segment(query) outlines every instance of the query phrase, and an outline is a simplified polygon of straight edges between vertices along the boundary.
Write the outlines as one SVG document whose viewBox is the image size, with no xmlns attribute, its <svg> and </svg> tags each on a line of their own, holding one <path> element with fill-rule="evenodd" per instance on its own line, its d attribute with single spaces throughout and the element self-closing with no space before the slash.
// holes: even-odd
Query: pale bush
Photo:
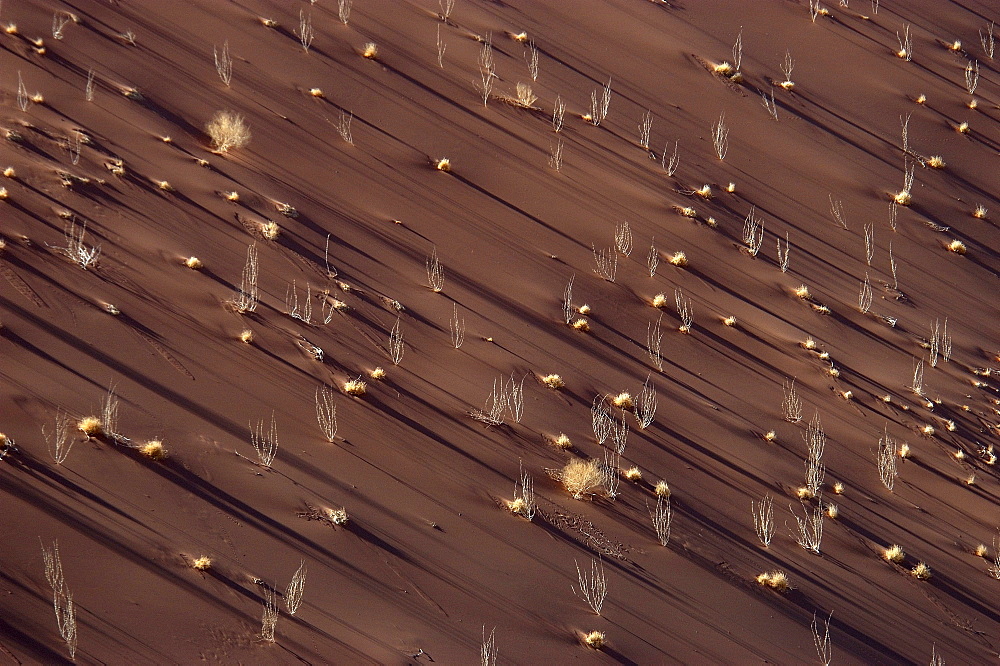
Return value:
<svg viewBox="0 0 1000 666">
<path fill-rule="evenodd" d="M 213 148 L 220 153 L 224 153 L 233 148 L 241 148 L 249 142 L 251 135 L 249 128 L 242 116 L 231 111 L 217 111 L 205 128 L 212 141 Z"/>
</svg>

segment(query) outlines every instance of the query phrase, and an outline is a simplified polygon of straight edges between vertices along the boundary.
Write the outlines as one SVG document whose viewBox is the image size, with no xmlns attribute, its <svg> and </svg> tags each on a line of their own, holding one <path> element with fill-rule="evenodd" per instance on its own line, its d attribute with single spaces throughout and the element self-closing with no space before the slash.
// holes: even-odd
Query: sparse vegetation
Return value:
<svg viewBox="0 0 1000 666">
<path fill-rule="evenodd" d="M 242 115 L 229 111 L 217 111 L 211 120 L 207 123 L 205 128 L 211 140 L 214 151 L 218 153 L 225 153 L 232 149 L 244 148 L 251 139 L 249 127 Z"/>
</svg>

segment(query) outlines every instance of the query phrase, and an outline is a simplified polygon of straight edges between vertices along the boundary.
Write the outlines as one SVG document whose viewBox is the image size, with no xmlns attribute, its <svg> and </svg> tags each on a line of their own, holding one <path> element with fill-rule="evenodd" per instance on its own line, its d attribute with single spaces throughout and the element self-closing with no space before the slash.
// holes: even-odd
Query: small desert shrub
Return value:
<svg viewBox="0 0 1000 666">
<path fill-rule="evenodd" d="M 837 505 L 831 503 L 826 506 L 825 512 L 828 517 L 832 519 L 836 519 L 839 514 L 839 509 Z"/>
<path fill-rule="evenodd" d="M 9 178 L 16 178 L 16 173 L 14 167 L 8 167 L 3 170 L 3 176 Z"/>
<path fill-rule="evenodd" d="M 210 569 L 212 565 L 212 559 L 206 556 L 200 556 L 192 561 L 191 566 L 195 569 L 201 571 L 206 571 Z"/>
<path fill-rule="evenodd" d="M 809 337 L 802 343 L 803 348 L 810 350 L 815 350 L 817 346 L 815 340 Z"/>
<path fill-rule="evenodd" d="M 842 495 L 845 491 L 845 485 L 841 482 L 835 482 L 833 485 L 833 491 L 835 494 Z"/>
<path fill-rule="evenodd" d="M 985 558 L 988 554 L 988 550 L 986 545 L 981 543 L 977 545 L 973 551 L 974 556 Z"/>
<path fill-rule="evenodd" d="M 572 322 L 571 326 L 575 329 L 580 331 L 587 332 L 591 329 L 588 321 L 583 318 L 578 318 Z"/>
<path fill-rule="evenodd" d="M 580 460 L 574 460 L 569 463 L 559 472 L 558 476 L 565 489 L 570 492 L 574 499 L 581 499 L 586 495 L 592 494 L 595 489 L 602 483 L 603 477 L 599 463 L 596 459 L 586 461 Z"/>
<path fill-rule="evenodd" d="M 163 442 L 159 440 L 150 440 L 140 447 L 139 450 L 141 454 L 153 460 L 159 461 L 164 459 L 168 456 Z"/>
<path fill-rule="evenodd" d="M 623 475 L 628 481 L 635 482 L 641 481 L 642 477 L 642 474 L 639 468 L 635 466 L 623 471 Z"/>
<path fill-rule="evenodd" d="M 327 510 L 327 515 L 330 521 L 335 525 L 341 526 L 345 525 L 349 522 L 349 518 L 345 508 L 333 509 L 332 508 Z"/>
<path fill-rule="evenodd" d="M 986 207 L 980 204 L 976 208 L 973 213 L 973 217 L 980 219 L 986 219 L 988 211 Z"/>
<path fill-rule="evenodd" d="M 606 637 L 604 632 L 597 631 L 593 631 L 584 636 L 584 643 L 589 647 L 596 649 L 601 649 L 605 643 Z"/>
<path fill-rule="evenodd" d="M 632 396 L 627 392 L 622 392 L 612 397 L 612 403 L 617 407 L 624 409 L 628 409 L 633 407 L 634 403 Z"/>
<path fill-rule="evenodd" d="M 812 297 L 807 286 L 803 284 L 798 287 L 794 289 L 795 296 L 803 300 L 808 300 Z"/>
<path fill-rule="evenodd" d="M 227 192 L 222 192 L 221 194 L 227 201 L 234 202 L 239 202 L 239 193 L 236 191 L 229 191 Z"/>
<path fill-rule="evenodd" d="M 928 580 L 931 576 L 931 568 L 923 562 L 920 562 L 911 569 L 911 575 L 920 580 Z"/>
<path fill-rule="evenodd" d="M 564 380 L 557 374 L 551 374 L 541 377 L 542 383 L 553 389 L 559 389 L 565 386 Z"/>
<path fill-rule="evenodd" d="M 103 432 L 103 426 L 102 422 L 98 417 L 92 416 L 82 418 L 78 421 L 77 428 L 85 434 L 92 437 L 99 435 Z"/>
<path fill-rule="evenodd" d="M 697 214 L 695 209 L 691 207 L 674 206 L 674 210 L 682 216 L 689 218 L 696 218 Z"/>
<path fill-rule="evenodd" d="M 364 45 L 362 52 L 362 56 L 368 59 L 376 59 L 378 55 L 378 50 L 377 45 L 373 42 L 369 42 Z"/>
<path fill-rule="evenodd" d="M 665 308 L 668 304 L 668 300 L 665 294 L 660 293 L 655 295 L 652 300 L 653 307 L 658 308 Z"/>
<path fill-rule="evenodd" d="M 377 367 L 370 371 L 369 376 L 374 380 L 378 381 L 384 379 L 386 375 L 386 371 L 381 367 Z"/>
<path fill-rule="evenodd" d="M 950 242 L 947 246 L 947 249 L 952 252 L 957 254 L 962 255 L 966 254 L 967 250 L 966 245 L 962 241 L 955 239 Z"/>
<path fill-rule="evenodd" d="M 672 265 L 679 267 L 684 267 L 688 265 L 688 260 L 685 253 L 682 251 L 678 251 L 670 256 L 667 261 Z"/>
<path fill-rule="evenodd" d="M 365 395 L 367 388 L 366 383 L 359 378 L 346 381 L 343 385 L 344 392 L 350 395 L 357 396 Z"/>
<path fill-rule="evenodd" d="M 883 558 L 887 561 L 895 563 L 900 563 L 905 559 L 905 554 L 901 546 L 895 544 L 883 550 Z"/>
<path fill-rule="evenodd" d="M 240 333 L 239 338 L 243 343 L 248 344 L 253 343 L 253 332 L 249 329 L 245 329 Z"/>
<path fill-rule="evenodd" d="M 928 424 L 920 428 L 920 432 L 924 435 L 929 437 L 935 435 L 935 430 L 932 425 Z"/>
<path fill-rule="evenodd" d="M 735 327 L 737 323 L 736 317 L 731 315 L 723 318 L 722 323 L 726 326 L 731 327 Z"/>
<path fill-rule="evenodd" d="M 773 430 L 769 430 L 763 435 L 763 439 L 768 442 L 772 442 L 776 441 L 776 432 Z"/>
<path fill-rule="evenodd" d="M 969 122 L 963 122 L 955 127 L 956 131 L 963 134 L 968 134 L 970 131 Z"/>
<path fill-rule="evenodd" d="M 281 234 L 281 228 L 276 222 L 270 221 L 260 225 L 259 229 L 261 236 L 267 240 L 274 240 Z"/>
<path fill-rule="evenodd" d="M 761 573 L 756 577 L 756 581 L 760 584 L 780 592 L 787 592 L 791 587 L 787 574 L 778 570 Z"/>
<path fill-rule="evenodd" d="M 566 450 L 571 449 L 573 445 L 569 437 L 565 433 L 560 433 L 557 437 L 552 440 L 552 444 L 557 448 L 562 450 Z"/>
<path fill-rule="evenodd" d="M 449 158 L 445 157 L 440 159 L 435 162 L 435 168 L 440 171 L 446 172 L 450 172 L 452 168 L 451 163 Z"/>
<path fill-rule="evenodd" d="M 198 258 L 193 256 L 185 259 L 184 264 L 187 267 L 193 270 L 200 270 L 203 266 L 203 262 Z"/>
<path fill-rule="evenodd" d="M 927 100 L 927 98 L 925 94 L 919 94 L 914 100 L 915 103 L 922 105 L 926 104 Z"/>
<path fill-rule="evenodd" d="M 946 165 L 942 157 L 935 155 L 927 159 L 927 165 L 931 167 L 931 168 L 940 169 L 944 168 Z"/>
<path fill-rule="evenodd" d="M 655 485 L 654 490 L 655 494 L 659 497 L 668 498 L 672 495 L 668 484 L 665 480 L 661 480 Z"/>
<path fill-rule="evenodd" d="M 224 153 L 231 149 L 244 147 L 250 141 L 251 135 L 243 116 L 230 111 L 218 111 L 208 123 L 205 128 L 212 141 L 212 145 L 216 152 Z"/>
<path fill-rule="evenodd" d="M 325 93 L 319 88 L 312 88 L 308 91 L 311 96 L 319 98 L 323 98 Z"/>
<path fill-rule="evenodd" d="M 577 308 L 577 312 L 582 315 L 587 315 L 591 313 L 591 307 L 587 304 L 583 304 Z"/>
</svg>

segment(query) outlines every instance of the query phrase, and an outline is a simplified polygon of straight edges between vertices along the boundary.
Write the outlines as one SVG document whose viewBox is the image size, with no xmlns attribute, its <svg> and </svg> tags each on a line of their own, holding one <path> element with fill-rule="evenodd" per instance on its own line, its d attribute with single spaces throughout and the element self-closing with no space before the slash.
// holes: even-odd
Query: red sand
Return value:
<svg viewBox="0 0 1000 666">
<path fill-rule="evenodd" d="M 979 42 L 996 6 L 984 1 L 853 2 L 811 22 L 806 2 L 709 0 L 530 2 L 459 0 L 447 24 L 433 1 L 357 0 L 344 26 L 333 2 L 59 2 L 79 19 L 53 40 L 50 3 L 4 3 L 0 19 L 17 30 L 0 36 L 4 98 L 0 166 L 14 167 L 2 218 L 0 427 L 17 445 L 0 463 L 4 505 L 0 663 L 51 663 L 66 658 L 38 545 L 58 540 L 66 583 L 75 601 L 80 663 L 473 663 L 493 626 L 501 663 L 815 663 L 812 616 L 828 617 L 834 663 L 926 663 L 935 648 L 949 663 L 988 663 L 1000 645 L 999 581 L 990 576 L 1000 485 L 987 451 L 998 435 L 997 379 L 972 370 L 997 368 L 999 164 L 1000 73 Z M 587 414 L 596 395 L 638 390 L 649 373 L 660 402 L 654 424 L 642 431 L 633 417 L 621 467 L 639 466 L 643 482 L 622 481 L 619 497 L 576 501 L 545 473 L 576 457 L 604 459 Z M 820 556 L 801 549 L 790 536 L 803 476 L 805 422 L 816 412 L 828 436 L 821 504 L 839 506 L 838 518 L 825 520 Z M 40 428 L 52 433 L 58 409 L 76 418 L 96 414 L 110 384 L 120 399 L 118 440 L 80 435 L 62 465 L 53 464 Z M 495 378 L 525 375 L 523 420 L 489 428 L 468 416 L 487 400 Z M 284 591 L 300 560 L 308 567 L 302 607 L 291 617 L 280 600 L 275 643 L 260 640 L 263 589 Z M 202 127 L 222 108 L 244 114 L 254 137 L 245 147 L 214 155 Z M 600 618 L 575 596 L 576 572 L 601 554 L 609 592 Z M 252 242 L 259 253 L 260 306 L 241 316 L 228 307 Z M 879 482 L 874 453 L 883 431 L 912 448 L 891 493 Z M 613 248 L 615 227 L 627 220 L 635 239 L 612 284 L 594 273 L 594 249 Z M 85 271 L 66 259 L 65 214 L 86 225 L 85 245 L 100 244 L 99 265 Z M 288 317 L 285 298 L 293 283 L 319 319 L 324 292 L 348 305 L 324 325 Z M 648 514 L 660 478 L 671 485 L 674 518 L 668 547 L 659 545 Z M 900 117 L 908 114 L 914 199 L 890 227 L 890 197 L 904 185 Z M 312 400 L 323 383 L 335 387 L 340 432 L 332 445 L 321 437 Z M 270 470 L 257 464 L 248 426 L 273 414 L 280 445 Z M 533 478 L 539 511 L 531 523 L 505 510 L 521 466 Z M 756 540 L 749 507 L 767 493 L 774 498 L 777 533 L 767 550 Z M 491 34 L 497 79 L 487 106 L 477 90 L 479 35 Z M 664 293 L 662 374 L 653 368 L 645 347 L 657 293 Z M 589 333 L 564 325 L 560 299 L 574 274 L 573 304 L 590 304 Z M 598 128 L 584 121 L 591 93 L 611 78 L 609 114 Z M 742 28 L 742 83 L 732 83 L 707 68 L 727 59 Z M 931 368 L 925 342 L 946 317 L 951 357 Z M 782 384 L 795 377 L 806 420 L 783 420 Z M 764 227 L 757 257 L 743 249 L 743 221 L 753 206 Z M 234 62 L 231 88 L 219 81 L 211 53 L 227 39 Z M 339 387 L 380 365 L 388 372 L 359 398 Z M 681 335 L 673 294 L 678 287 L 693 303 L 693 331 Z M 539 79 L 530 81 L 524 46 L 508 36 L 523 30 L 539 49 Z M 783 595 L 755 583 L 758 573 L 786 571 L 794 588 Z M 445 269 L 442 293 L 427 288 L 426 262 L 435 247 Z M 979 61 L 978 109 L 969 110 L 964 71 L 968 60 Z M 723 112 L 729 129 L 728 155 L 716 158 L 710 131 Z M 468 330 L 461 350 L 451 347 L 448 321 L 455 305 Z M 538 97 L 531 111 L 501 101 L 526 82 Z M 299 10 L 310 13 L 316 39 L 307 53 L 297 39 Z M 159 463 L 128 447 L 160 437 L 169 455 Z M 406 350 L 397 367 L 386 350 L 398 316 Z M 795 61 L 792 92 L 775 86 L 786 49 Z M 645 110 L 653 112 L 650 151 L 638 146 L 638 125 Z M 346 527 L 308 518 L 340 506 L 350 515 Z M 894 56 L 906 24 L 914 37 L 912 62 Z M 45 103 L 17 106 L 18 75 Z M 868 275 L 874 298 L 868 315 L 858 311 L 859 286 Z M 353 114 L 353 146 L 335 131 L 342 110 Z M 551 130 L 556 94 L 568 105 L 562 133 Z M 896 542 L 907 552 L 900 566 L 883 561 L 880 550 Z M 922 358 L 927 405 L 908 386 Z M 672 178 L 660 166 L 677 140 L 681 163 Z M 775 244 L 788 235 L 789 272 L 779 271 Z M 275 241 L 253 235 L 267 219 L 282 226 Z M 645 261 L 653 238 L 662 261 L 651 279 Z M 558 392 L 531 379 L 551 372 L 566 380 Z M 593 629 L 607 633 L 600 652 L 581 643 Z M 561 173 L 547 163 L 558 141 L 565 145 Z M 763 108 L 759 91 L 774 92 L 777 122 Z M 918 158 L 942 155 L 945 169 L 924 168 Z M 932 567 L 930 580 L 909 575 L 919 560 Z M 847 229 L 830 212 L 830 197 L 842 203 Z M 90 68 L 96 73 L 94 101 L 83 98 Z M 569 453 L 549 444 L 561 432 L 572 439 Z M 871 264 L 866 260 L 865 225 L 875 234 Z M 89 136 L 73 165 L 71 137 Z M 189 565 L 199 555 L 213 559 L 206 573 Z M 360 57 L 366 41 L 378 44 L 377 59 Z M 683 193 L 711 184 L 712 200 Z M 676 251 L 686 252 L 688 267 L 665 262 Z M 438 28 L 446 47 L 440 69 L 435 46 Z M 193 254 L 205 263 L 199 272 L 181 264 Z M 945 249 L 953 239 L 964 242 L 964 256 Z M 791 293 L 807 284 L 812 303 Z M 104 167 L 122 159 L 124 176 Z M 694 220 L 673 207 L 694 206 Z M 444 156 L 452 172 L 432 168 Z"/>
</svg>

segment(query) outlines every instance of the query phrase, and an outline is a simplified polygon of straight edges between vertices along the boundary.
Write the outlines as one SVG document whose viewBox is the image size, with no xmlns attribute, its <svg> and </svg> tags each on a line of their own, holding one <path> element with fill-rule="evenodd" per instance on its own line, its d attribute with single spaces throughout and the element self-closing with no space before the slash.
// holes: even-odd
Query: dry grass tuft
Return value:
<svg viewBox="0 0 1000 666">
<path fill-rule="evenodd" d="M 583 640 L 586 645 L 594 649 L 601 649 L 604 645 L 606 640 L 606 636 L 604 632 L 596 631 L 592 631 L 585 636 Z"/>
<path fill-rule="evenodd" d="M 787 592 L 791 587 L 787 574 L 779 570 L 774 571 L 761 573 L 756 577 L 756 581 L 760 584 L 780 592 Z"/>
<path fill-rule="evenodd" d="M 78 430 L 91 437 L 102 434 L 103 430 L 103 423 L 98 417 L 92 416 L 82 418 L 78 421 L 77 426 Z"/>
<path fill-rule="evenodd" d="M 359 378 L 346 381 L 343 385 L 344 392 L 353 396 L 361 396 L 365 394 L 367 389 L 367 384 Z"/>
<path fill-rule="evenodd" d="M 946 246 L 949 251 L 957 254 L 962 255 L 966 254 L 967 250 L 966 245 L 961 241 L 956 239 L 953 240 Z"/>
<path fill-rule="evenodd" d="M 195 569 L 201 571 L 206 571 L 210 569 L 212 565 L 212 559 L 206 556 L 200 556 L 192 561 L 191 566 Z"/>
<path fill-rule="evenodd" d="M 923 562 L 920 562 L 911 569 L 911 575 L 920 580 L 927 580 L 932 576 L 930 567 Z"/>
<path fill-rule="evenodd" d="M 642 475 L 641 471 L 637 466 L 633 466 L 624 471 L 623 475 L 626 480 L 633 482 L 638 482 L 642 480 Z"/>
<path fill-rule="evenodd" d="M 603 480 L 599 462 L 595 459 L 585 460 L 573 460 L 558 472 L 558 479 L 574 499 L 582 499 L 587 495 L 591 495 Z"/>
<path fill-rule="evenodd" d="M 572 448 L 572 443 L 570 437 L 563 433 L 560 433 L 556 438 L 551 439 L 551 443 L 557 448 L 561 450 L 568 450 Z"/>
<path fill-rule="evenodd" d="M 239 336 L 240 341 L 246 344 L 249 344 L 253 342 L 253 332 L 249 329 L 244 329 Z"/>
<path fill-rule="evenodd" d="M 243 116 L 230 111 L 218 111 L 208 123 L 205 128 L 212 141 L 215 152 L 224 153 L 231 149 L 244 147 L 250 140 L 251 134 Z"/>
<path fill-rule="evenodd" d="M 777 436 L 775 430 L 769 430 L 761 437 L 768 442 L 772 442 L 776 441 Z"/>
<path fill-rule="evenodd" d="M 975 556 L 985 558 L 988 554 L 988 550 L 985 544 L 980 543 L 974 548 L 973 553 Z"/>
<path fill-rule="evenodd" d="M 16 178 L 16 170 L 12 167 L 7 167 L 2 172 L 4 177 L 14 179 L 12 178 Z"/>
<path fill-rule="evenodd" d="M 668 306 L 668 300 L 665 294 L 659 293 L 654 296 L 652 300 L 652 306 L 656 308 L 663 308 Z"/>
<path fill-rule="evenodd" d="M 731 327 L 735 327 L 737 323 L 736 316 L 731 315 L 721 319 L 724 326 Z"/>
<path fill-rule="evenodd" d="M 977 206 L 972 215 L 978 219 L 986 219 L 988 210 L 985 206 L 981 204 Z"/>
<path fill-rule="evenodd" d="M 803 300 L 808 300 L 812 297 L 807 286 L 803 284 L 793 290 L 795 296 Z"/>
<path fill-rule="evenodd" d="M 189 268 L 193 270 L 199 270 L 203 267 L 203 263 L 198 257 L 191 256 L 184 260 L 184 265 Z"/>
<path fill-rule="evenodd" d="M 942 169 L 947 165 L 941 156 L 935 155 L 927 158 L 926 162 L 929 167 L 937 169 Z"/>
<path fill-rule="evenodd" d="M 365 58 L 375 60 L 378 56 L 378 49 L 377 45 L 373 42 L 368 42 L 363 47 L 361 55 Z"/>
<path fill-rule="evenodd" d="M 901 546 L 895 544 L 884 550 L 882 556 L 886 561 L 894 563 L 900 563 L 905 559 L 905 554 Z"/>
<path fill-rule="evenodd" d="M 837 505 L 832 503 L 826 505 L 825 512 L 828 518 L 835 519 L 839 516 L 839 510 Z"/>
<path fill-rule="evenodd" d="M 268 222 L 260 224 L 259 229 L 260 234 L 264 239 L 273 241 L 281 234 L 281 227 L 276 222 L 268 221 Z"/>
<path fill-rule="evenodd" d="M 577 330 L 584 332 L 589 332 L 590 328 L 589 322 L 583 318 L 578 318 L 572 322 L 571 327 Z"/>
<path fill-rule="evenodd" d="M 369 374 L 372 380 L 379 381 L 386 377 L 386 371 L 380 366 L 370 371 Z"/>
<path fill-rule="evenodd" d="M 153 460 L 158 461 L 164 460 L 167 456 L 167 451 L 162 441 L 158 440 L 150 440 L 140 447 L 139 451 L 143 455 Z"/>
<path fill-rule="evenodd" d="M 612 397 L 612 403 L 617 407 L 624 409 L 628 409 L 634 407 L 634 402 L 630 393 L 626 392 L 622 392 Z"/>
<path fill-rule="evenodd" d="M 689 263 L 685 253 L 682 251 L 678 251 L 670 256 L 667 261 L 672 265 L 679 267 L 686 267 Z"/>
<path fill-rule="evenodd" d="M 695 209 L 691 207 L 674 206 L 673 208 L 676 212 L 685 217 L 689 218 L 693 218 L 697 217 L 697 213 Z"/>
<path fill-rule="evenodd" d="M 435 168 L 440 171 L 446 172 L 450 172 L 452 168 L 451 163 L 449 158 L 445 157 L 441 158 L 435 162 Z"/>
<path fill-rule="evenodd" d="M 963 134 L 968 134 L 970 131 L 970 127 L 968 122 L 963 121 L 959 125 L 955 126 L 956 131 Z"/>
<path fill-rule="evenodd" d="M 565 383 L 559 374 L 550 374 L 541 377 L 540 381 L 548 387 L 554 389 L 559 389 L 564 387 Z"/>
<path fill-rule="evenodd" d="M 671 491 L 668 484 L 665 480 L 661 480 L 654 486 L 654 492 L 657 497 L 668 498 L 671 496 Z"/>
</svg>

